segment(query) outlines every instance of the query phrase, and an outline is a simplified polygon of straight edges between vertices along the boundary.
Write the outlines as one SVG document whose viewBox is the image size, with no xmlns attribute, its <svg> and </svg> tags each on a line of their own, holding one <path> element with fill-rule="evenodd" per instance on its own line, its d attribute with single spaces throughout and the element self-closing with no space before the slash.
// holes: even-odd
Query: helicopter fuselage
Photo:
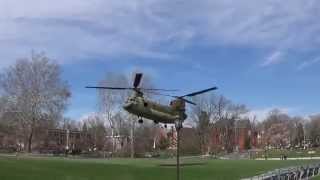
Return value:
<svg viewBox="0 0 320 180">
<path fill-rule="evenodd" d="M 185 112 L 185 104 L 183 101 L 175 100 L 170 103 L 170 105 L 164 105 L 148 100 L 142 96 L 133 96 L 128 98 L 123 108 L 130 113 L 138 116 L 139 117 L 148 119 L 153 120 L 153 121 L 159 123 L 157 122 L 168 124 L 172 124 L 179 120 L 184 120 L 188 117 L 187 116 Z"/>
</svg>

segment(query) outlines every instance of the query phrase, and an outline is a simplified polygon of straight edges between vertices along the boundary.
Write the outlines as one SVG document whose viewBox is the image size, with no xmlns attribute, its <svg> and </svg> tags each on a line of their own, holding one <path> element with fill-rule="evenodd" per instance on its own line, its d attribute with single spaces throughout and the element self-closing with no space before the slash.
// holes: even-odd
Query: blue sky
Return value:
<svg viewBox="0 0 320 180">
<path fill-rule="evenodd" d="M 188 1 L 168 0 L 126 0 L 122 1 L 112 0 L 72 0 L 66 1 L 32 0 L 24 2 L 16 0 L 0 0 L 0 67 L 6 67 L 12 64 L 15 59 L 28 56 L 32 50 L 46 52 L 48 56 L 58 61 L 63 69 L 63 77 L 70 85 L 73 95 L 66 115 L 77 119 L 96 110 L 96 95 L 94 91 L 82 88 L 87 85 L 94 85 L 109 72 L 115 71 L 129 74 L 133 71 L 139 70 L 151 75 L 158 87 L 182 89 L 181 94 L 215 85 L 219 87 L 219 92 L 235 102 L 245 104 L 261 118 L 271 109 L 277 107 L 291 114 L 304 116 L 318 112 L 320 85 L 319 81 L 320 56 L 319 52 L 320 42 L 320 24 L 318 20 L 320 13 L 320 2 L 315 0 L 293 0 L 289 1 L 267 0 L 258 1 L 254 0 L 239 1 L 225 0 L 192 0 Z"/>
</svg>

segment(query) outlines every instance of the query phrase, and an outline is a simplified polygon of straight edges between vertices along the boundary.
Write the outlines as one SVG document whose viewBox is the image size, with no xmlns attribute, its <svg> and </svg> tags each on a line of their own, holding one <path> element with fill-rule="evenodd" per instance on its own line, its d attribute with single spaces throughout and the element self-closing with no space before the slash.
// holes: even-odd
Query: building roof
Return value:
<svg viewBox="0 0 320 180">
<path fill-rule="evenodd" d="M 236 127 L 239 128 L 250 128 L 251 124 L 249 120 L 247 119 L 244 119 L 236 121 Z"/>
<path fill-rule="evenodd" d="M 228 120 L 225 119 L 217 121 L 213 124 L 213 127 L 220 128 L 226 127 L 232 125 L 234 122 L 234 120 Z"/>
</svg>

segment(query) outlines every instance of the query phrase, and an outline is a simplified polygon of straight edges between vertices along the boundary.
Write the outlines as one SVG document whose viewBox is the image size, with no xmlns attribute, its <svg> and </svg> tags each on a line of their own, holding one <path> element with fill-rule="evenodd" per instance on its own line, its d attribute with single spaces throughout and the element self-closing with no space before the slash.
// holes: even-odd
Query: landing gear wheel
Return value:
<svg viewBox="0 0 320 180">
<path fill-rule="evenodd" d="M 167 124 L 166 125 L 165 123 L 164 128 L 167 128 Z"/>
<path fill-rule="evenodd" d="M 143 119 L 139 119 L 138 122 L 140 124 L 144 123 L 143 122 Z"/>
<path fill-rule="evenodd" d="M 179 120 L 175 122 L 175 127 L 177 130 L 181 130 L 179 129 L 183 128 L 182 123 L 183 122 Z"/>
</svg>

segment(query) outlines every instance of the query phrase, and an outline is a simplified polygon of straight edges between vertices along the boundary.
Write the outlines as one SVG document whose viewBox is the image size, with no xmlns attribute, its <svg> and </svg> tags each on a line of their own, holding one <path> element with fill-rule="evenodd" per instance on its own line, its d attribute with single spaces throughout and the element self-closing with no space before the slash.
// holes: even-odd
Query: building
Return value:
<svg viewBox="0 0 320 180">
<path fill-rule="evenodd" d="M 243 120 L 236 120 L 238 121 L 230 120 L 220 120 L 213 124 L 211 135 L 211 151 L 216 152 L 225 151 L 229 152 L 236 151 L 243 151 L 248 149 L 255 148 L 257 144 L 257 138 L 258 134 L 256 130 L 254 129 L 249 120 L 245 119 Z"/>
<path fill-rule="evenodd" d="M 254 148 L 257 146 L 257 141 L 258 133 L 252 126 L 252 125 L 249 120 L 237 120 L 235 124 L 235 142 L 236 150 L 241 151 Z"/>
<path fill-rule="evenodd" d="M 197 155 L 201 153 L 200 145 L 199 141 L 199 137 L 195 128 L 189 127 L 185 127 L 180 130 L 180 151 L 182 154 L 189 155 Z M 177 145 L 177 133 L 174 127 L 173 126 L 167 134 L 168 139 L 169 137 L 170 146 L 169 144 L 169 149 L 176 151 Z"/>
<path fill-rule="evenodd" d="M 42 146 L 43 151 L 62 151 L 66 150 L 77 151 L 87 151 L 94 146 L 92 143 L 92 138 L 90 134 L 88 132 L 84 131 L 71 130 L 61 129 L 49 129 L 48 132 L 47 136 L 44 141 L 43 144 L 43 148 Z"/>
</svg>

